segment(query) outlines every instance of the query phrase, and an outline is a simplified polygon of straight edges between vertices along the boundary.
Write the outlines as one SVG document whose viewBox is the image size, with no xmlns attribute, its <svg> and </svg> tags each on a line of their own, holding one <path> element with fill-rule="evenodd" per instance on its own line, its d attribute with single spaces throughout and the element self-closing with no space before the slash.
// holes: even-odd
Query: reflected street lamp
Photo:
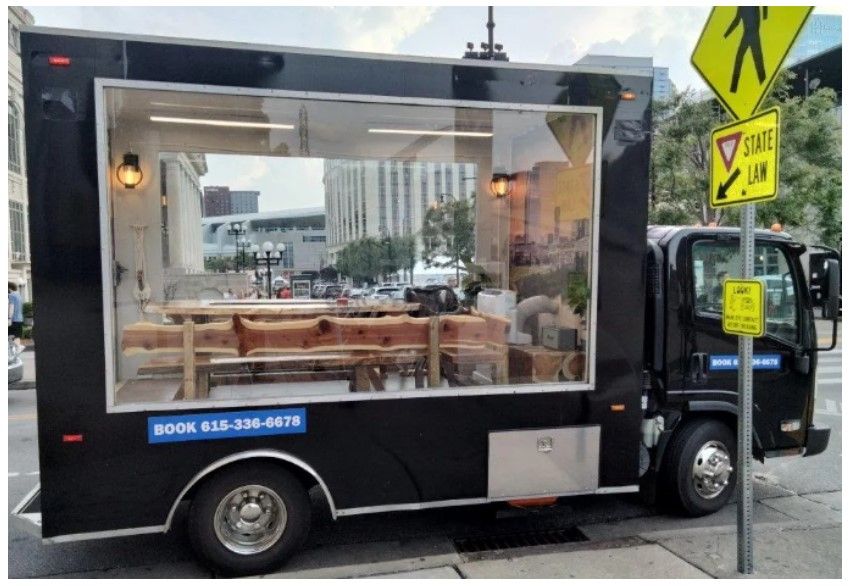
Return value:
<svg viewBox="0 0 849 586">
<path fill-rule="evenodd" d="M 279 243 L 276 247 L 269 241 L 265 241 L 262 246 L 262 253 L 256 244 L 252 248 L 257 265 L 264 265 L 267 277 L 267 286 L 268 298 L 271 299 L 272 295 L 272 286 L 271 267 L 281 264 L 286 247 L 284 243 Z"/>
<path fill-rule="evenodd" d="M 236 272 L 240 272 L 240 264 L 239 260 L 240 250 L 240 244 L 242 247 L 242 264 L 244 268 L 244 246 L 246 242 L 243 236 L 248 232 L 241 223 L 235 222 L 230 224 L 230 226 L 227 231 L 227 235 L 236 236 L 236 256 L 235 260 L 236 268 Z"/>
</svg>

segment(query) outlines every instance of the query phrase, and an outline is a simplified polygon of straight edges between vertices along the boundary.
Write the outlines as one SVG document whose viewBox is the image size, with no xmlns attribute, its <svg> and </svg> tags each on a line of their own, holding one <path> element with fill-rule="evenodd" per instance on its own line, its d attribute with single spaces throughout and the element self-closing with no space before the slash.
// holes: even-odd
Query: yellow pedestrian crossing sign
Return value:
<svg viewBox="0 0 849 586">
<path fill-rule="evenodd" d="M 796 6 L 719 6 L 713 7 L 691 58 L 691 63 L 731 115 L 737 119 L 747 118 L 756 112 L 773 83 L 779 69 L 813 8 Z"/>
<path fill-rule="evenodd" d="M 714 129 L 711 134 L 710 167 L 710 203 L 713 208 L 744 204 L 774 199 L 778 193 L 780 126 L 780 110 L 776 106 L 746 120 L 736 122 Z"/>
<path fill-rule="evenodd" d="M 758 337 L 764 336 L 765 331 L 765 292 L 764 283 L 758 280 L 745 280 L 727 279 L 723 284 L 723 307 L 722 328 L 725 333 Z"/>
</svg>

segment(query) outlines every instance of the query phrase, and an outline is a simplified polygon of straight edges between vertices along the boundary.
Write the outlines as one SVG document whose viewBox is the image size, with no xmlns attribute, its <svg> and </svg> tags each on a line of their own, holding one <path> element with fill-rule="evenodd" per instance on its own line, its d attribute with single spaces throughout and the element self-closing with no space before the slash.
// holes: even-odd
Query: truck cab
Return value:
<svg viewBox="0 0 849 586">
<path fill-rule="evenodd" d="M 673 497 L 691 513 L 698 514 L 717 509 L 730 498 L 734 481 L 738 372 L 738 337 L 722 332 L 722 281 L 740 276 L 739 229 L 726 228 L 650 227 L 647 234 L 646 384 L 648 396 L 647 419 L 661 417 L 664 431 L 659 434 L 653 466 L 667 488 L 672 485 Z M 766 284 L 766 334 L 754 340 L 753 366 L 754 456 L 759 459 L 779 456 L 820 454 L 827 446 L 830 429 L 813 426 L 817 340 L 811 297 L 800 258 L 807 248 L 784 233 L 757 231 L 755 246 L 755 277 Z M 680 454 L 689 448 L 691 457 Z M 688 437 L 696 435 L 701 445 Z M 702 461 L 715 463 L 704 468 Z"/>
</svg>

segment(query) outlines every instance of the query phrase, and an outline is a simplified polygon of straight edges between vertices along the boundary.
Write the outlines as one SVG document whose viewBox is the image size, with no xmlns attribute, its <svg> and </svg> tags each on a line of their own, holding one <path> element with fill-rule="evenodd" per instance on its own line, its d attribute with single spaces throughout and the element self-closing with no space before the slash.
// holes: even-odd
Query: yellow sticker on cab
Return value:
<svg viewBox="0 0 849 586">
<path fill-rule="evenodd" d="M 758 280 L 727 279 L 723 285 L 723 309 L 722 328 L 725 333 L 758 337 L 764 336 L 765 330 L 765 287 L 763 282 Z"/>
<path fill-rule="evenodd" d="M 778 194 L 779 174 L 780 112 L 777 106 L 748 119 L 722 126 L 713 130 L 711 134 L 710 167 L 710 203 L 713 208 L 746 204 L 774 199 Z"/>
</svg>

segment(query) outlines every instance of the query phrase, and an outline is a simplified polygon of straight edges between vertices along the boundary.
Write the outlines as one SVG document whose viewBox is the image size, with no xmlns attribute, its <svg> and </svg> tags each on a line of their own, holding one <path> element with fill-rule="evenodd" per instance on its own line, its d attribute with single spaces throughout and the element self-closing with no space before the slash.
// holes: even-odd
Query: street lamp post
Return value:
<svg viewBox="0 0 849 586">
<path fill-rule="evenodd" d="M 237 257 L 236 261 L 237 265 L 237 273 L 239 270 L 239 261 L 241 258 L 241 266 L 242 270 L 248 269 L 247 268 L 246 250 L 250 246 L 250 242 L 246 238 L 241 238 L 236 242 L 237 252 Z"/>
<path fill-rule="evenodd" d="M 236 270 L 238 273 L 240 269 L 239 264 L 240 243 L 244 243 L 246 241 L 243 237 L 247 232 L 241 223 L 235 222 L 230 224 L 230 226 L 227 231 L 228 235 L 235 236 L 236 238 L 236 256 L 235 260 L 236 266 Z M 243 255 L 243 262 L 244 260 L 244 252 Z"/>
<path fill-rule="evenodd" d="M 271 267 L 281 264 L 286 247 L 284 243 L 279 243 L 276 248 L 270 241 L 265 241 L 262 246 L 262 253 L 260 253 L 259 247 L 255 245 L 252 248 L 257 265 L 264 265 L 267 278 L 267 286 L 268 298 L 272 299 L 272 286 Z"/>
</svg>

